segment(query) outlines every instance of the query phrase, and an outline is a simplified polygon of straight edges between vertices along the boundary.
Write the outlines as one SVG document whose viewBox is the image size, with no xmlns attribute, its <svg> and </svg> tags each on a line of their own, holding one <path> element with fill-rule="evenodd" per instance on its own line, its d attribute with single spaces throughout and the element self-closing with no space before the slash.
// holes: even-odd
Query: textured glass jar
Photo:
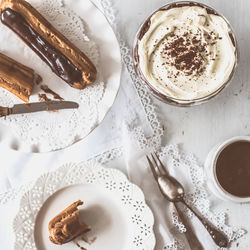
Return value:
<svg viewBox="0 0 250 250">
<path fill-rule="evenodd" d="M 155 11 L 143 22 L 138 31 L 134 42 L 133 51 L 134 66 L 137 73 L 140 78 L 141 82 L 147 86 L 150 91 L 155 97 L 164 102 L 170 104 L 183 107 L 197 105 L 206 102 L 217 95 L 219 93 L 227 86 L 232 79 L 238 62 L 238 50 L 237 41 L 231 26 L 228 21 L 224 16 L 220 14 L 214 9 L 204 4 L 196 2 L 190 1 L 179 1 L 177 2 L 173 2 L 163 6 Z M 149 23 L 150 18 L 158 11 L 168 9 L 172 7 L 185 6 L 199 6 L 206 9 L 219 16 L 223 18 L 227 24 L 230 30 L 230 35 L 232 42 L 235 47 L 235 63 L 233 67 L 232 71 L 229 77 L 222 86 L 220 86 L 217 90 L 210 94 L 201 98 L 185 100 L 183 99 L 178 99 L 164 94 L 151 85 L 142 72 L 140 68 L 138 50 L 138 42 L 142 39 L 145 27 L 147 27 Z"/>
</svg>

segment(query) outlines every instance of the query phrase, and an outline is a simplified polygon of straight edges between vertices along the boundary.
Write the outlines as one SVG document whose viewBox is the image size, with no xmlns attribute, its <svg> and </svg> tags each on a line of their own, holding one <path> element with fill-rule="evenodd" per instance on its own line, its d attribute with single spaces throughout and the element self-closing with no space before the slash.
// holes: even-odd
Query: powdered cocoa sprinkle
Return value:
<svg viewBox="0 0 250 250">
<path fill-rule="evenodd" d="M 164 46 L 161 52 L 162 57 L 166 58 L 167 55 L 168 62 L 165 63 L 174 67 L 178 70 L 174 77 L 175 78 L 179 75 L 179 71 L 183 71 L 184 75 L 188 76 L 192 75 L 198 77 L 203 72 L 204 72 L 208 54 L 207 46 L 216 44 L 216 37 L 211 33 L 204 36 L 208 39 L 206 40 L 203 39 L 201 34 L 197 33 L 198 34 L 191 34 L 191 30 L 190 32 L 186 32 L 181 36 L 174 33 L 176 32 L 172 32 L 164 42 Z"/>
</svg>

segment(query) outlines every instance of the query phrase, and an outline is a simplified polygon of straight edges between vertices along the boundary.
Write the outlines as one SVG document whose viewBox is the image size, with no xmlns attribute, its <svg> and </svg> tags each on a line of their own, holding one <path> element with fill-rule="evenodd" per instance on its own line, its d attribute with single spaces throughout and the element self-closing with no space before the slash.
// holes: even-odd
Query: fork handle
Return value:
<svg viewBox="0 0 250 250">
<path fill-rule="evenodd" d="M 220 231 L 213 226 L 210 225 L 207 221 L 207 220 L 202 217 L 198 214 L 183 200 L 182 201 L 186 206 L 186 207 L 192 211 L 201 222 L 204 226 L 212 238 L 215 243 L 220 247 L 228 247 L 229 243 L 227 238 L 224 234 L 224 233 Z"/>
<path fill-rule="evenodd" d="M 185 235 L 191 250 L 202 250 L 204 249 L 201 244 L 194 232 L 193 228 L 191 226 L 185 217 L 183 213 L 179 207 L 178 206 L 178 202 L 173 202 L 173 206 L 176 211 L 176 212 L 182 223 L 185 226 L 186 230 Z"/>
</svg>

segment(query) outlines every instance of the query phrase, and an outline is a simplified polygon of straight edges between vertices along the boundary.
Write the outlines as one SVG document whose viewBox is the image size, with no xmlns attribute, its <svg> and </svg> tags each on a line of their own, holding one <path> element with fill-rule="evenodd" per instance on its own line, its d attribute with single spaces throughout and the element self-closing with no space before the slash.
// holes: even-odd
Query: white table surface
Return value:
<svg viewBox="0 0 250 250">
<path fill-rule="evenodd" d="M 199 106 L 184 108 L 174 107 L 163 103 L 155 99 L 155 102 L 159 109 L 159 116 L 165 129 L 164 142 L 178 143 L 188 152 L 193 152 L 200 160 L 203 163 L 208 153 L 213 146 L 219 142 L 236 135 L 250 135 L 250 50 L 250 21 L 249 17 L 250 9 L 250 1 L 246 0 L 203 0 L 199 1 L 213 7 L 227 18 L 231 24 L 235 32 L 239 44 L 240 60 L 234 79 L 228 87 L 214 99 L 205 104 Z M 119 11 L 119 19 L 122 23 L 121 29 L 128 43 L 132 46 L 135 34 L 142 21 L 153 11 L 171 1 L 157 0 L 128 0 L 124 1 L 120 0 L 116 2 L 115 6 Z M 231 217 L 227 220 L 234 225 L 238 225 L 244 227 L 249 232 L 239 241 L 239 245 L 234 244 L 231 249 L 237 249 L 246 250 L 250 249 L 250 205 L 236 204 L 221 201 L 211 195 L 212 204 L 217 209 L 223 209 L 230 212 Z"/>
<path fill-rule="evenodd" d="M 250 1 L 244 0 L 206 0 L 201 2 L 205 3 L 214 7 L 227 17 L 234 29 L 238 40 L 240 51 L 240 62 L 235 77 L 231 83 L 219 96 L 205 104 L 198 106 L 186 108 L 173 107 L 154 99 L 158 109 L 159 116 L 165 129 L 164 136 L 164 143 L 176 143 L 181 144 L 184 150 L 188 152 L 193 152 L 200 160 L 203 163 L 207 154 L 212 147 L 219 142 L 233 136 L 250 134 L 250 72 L 249 68 L 250 62 L 250 21 L 249 17 L 250 9 Z M 168 2 L 161 0 L 115 0 L 114 6 L 118 14 L 118 26 L 125 40 L 132 46 L 135 34 L 139 25 L 152 11 Z M 71 147 L 70 152 L 74 152 L 74 160 L 81 160 L 89 157 L 89 151 L 84 152 L 87 144 L 97 148 L 101 145 L 96 145 L 95 136 L 106 134 L 104 132 L 109 131 L 110 125 L 115 123 L 121 123 L 115 119 L 116 114 L 122 106 L 122 96 L 118 94 L 118 99 L 115 103 L 113 108 L 99 128 L 96 130 L 83 142 L 78 143 Z M 214 208 L 228 211 L 230 214 L 229 223 L 244 228 L 250 232 L 250 204 L 235 204 L 218 200 L 211 194 L 212 203 Z M 233 244 L 232 249 L 237 249 L 246 250 L 250 249 L 250 237 L 248 232 L 245 236 L 238 241 L 239 245 Z M 101 143 L 107 143 L 108 139 L 108 134 L 102 138 Z M 56 160 L 64 154 L 56 152 Z M 114 146 L 107 144 L 107 148 Z M 67 158 L 66 154 L 63 159 Z"/>
</svg>

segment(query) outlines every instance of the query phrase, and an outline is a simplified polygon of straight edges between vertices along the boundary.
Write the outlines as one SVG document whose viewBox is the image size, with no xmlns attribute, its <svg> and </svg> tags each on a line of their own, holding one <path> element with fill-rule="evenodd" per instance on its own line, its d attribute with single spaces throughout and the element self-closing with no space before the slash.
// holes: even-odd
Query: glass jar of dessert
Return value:
<svg viewBox="0 0 250 250">
<path fill-rule="evenodd" d="M 219 198 L 229 201 L 238 202 L 250 202 L 250 136 L 239 136 L 230 139 L 222 143 L 215 146 L 210 152 L 207 157 L 205 164 L 205 169 L 207 177 L 207 182 L 208 186 L 213 193 Z"/>
<path fill-rule="evenodd" d="M 168 4 L 155 11 L 142 25 L 137 33 L 133 50 L 134 65 L 137 73 L 143 82 L 157 98 L 167 103 L 182 106 L 189 106 L 202 103 L 217 95 L 229 82 L 232 78 L 237 64 L 238 56 L 236 38 L 228 21 L 214 9 L 203 4 L 189 1 L 183 1 Z"/>
</svg>

